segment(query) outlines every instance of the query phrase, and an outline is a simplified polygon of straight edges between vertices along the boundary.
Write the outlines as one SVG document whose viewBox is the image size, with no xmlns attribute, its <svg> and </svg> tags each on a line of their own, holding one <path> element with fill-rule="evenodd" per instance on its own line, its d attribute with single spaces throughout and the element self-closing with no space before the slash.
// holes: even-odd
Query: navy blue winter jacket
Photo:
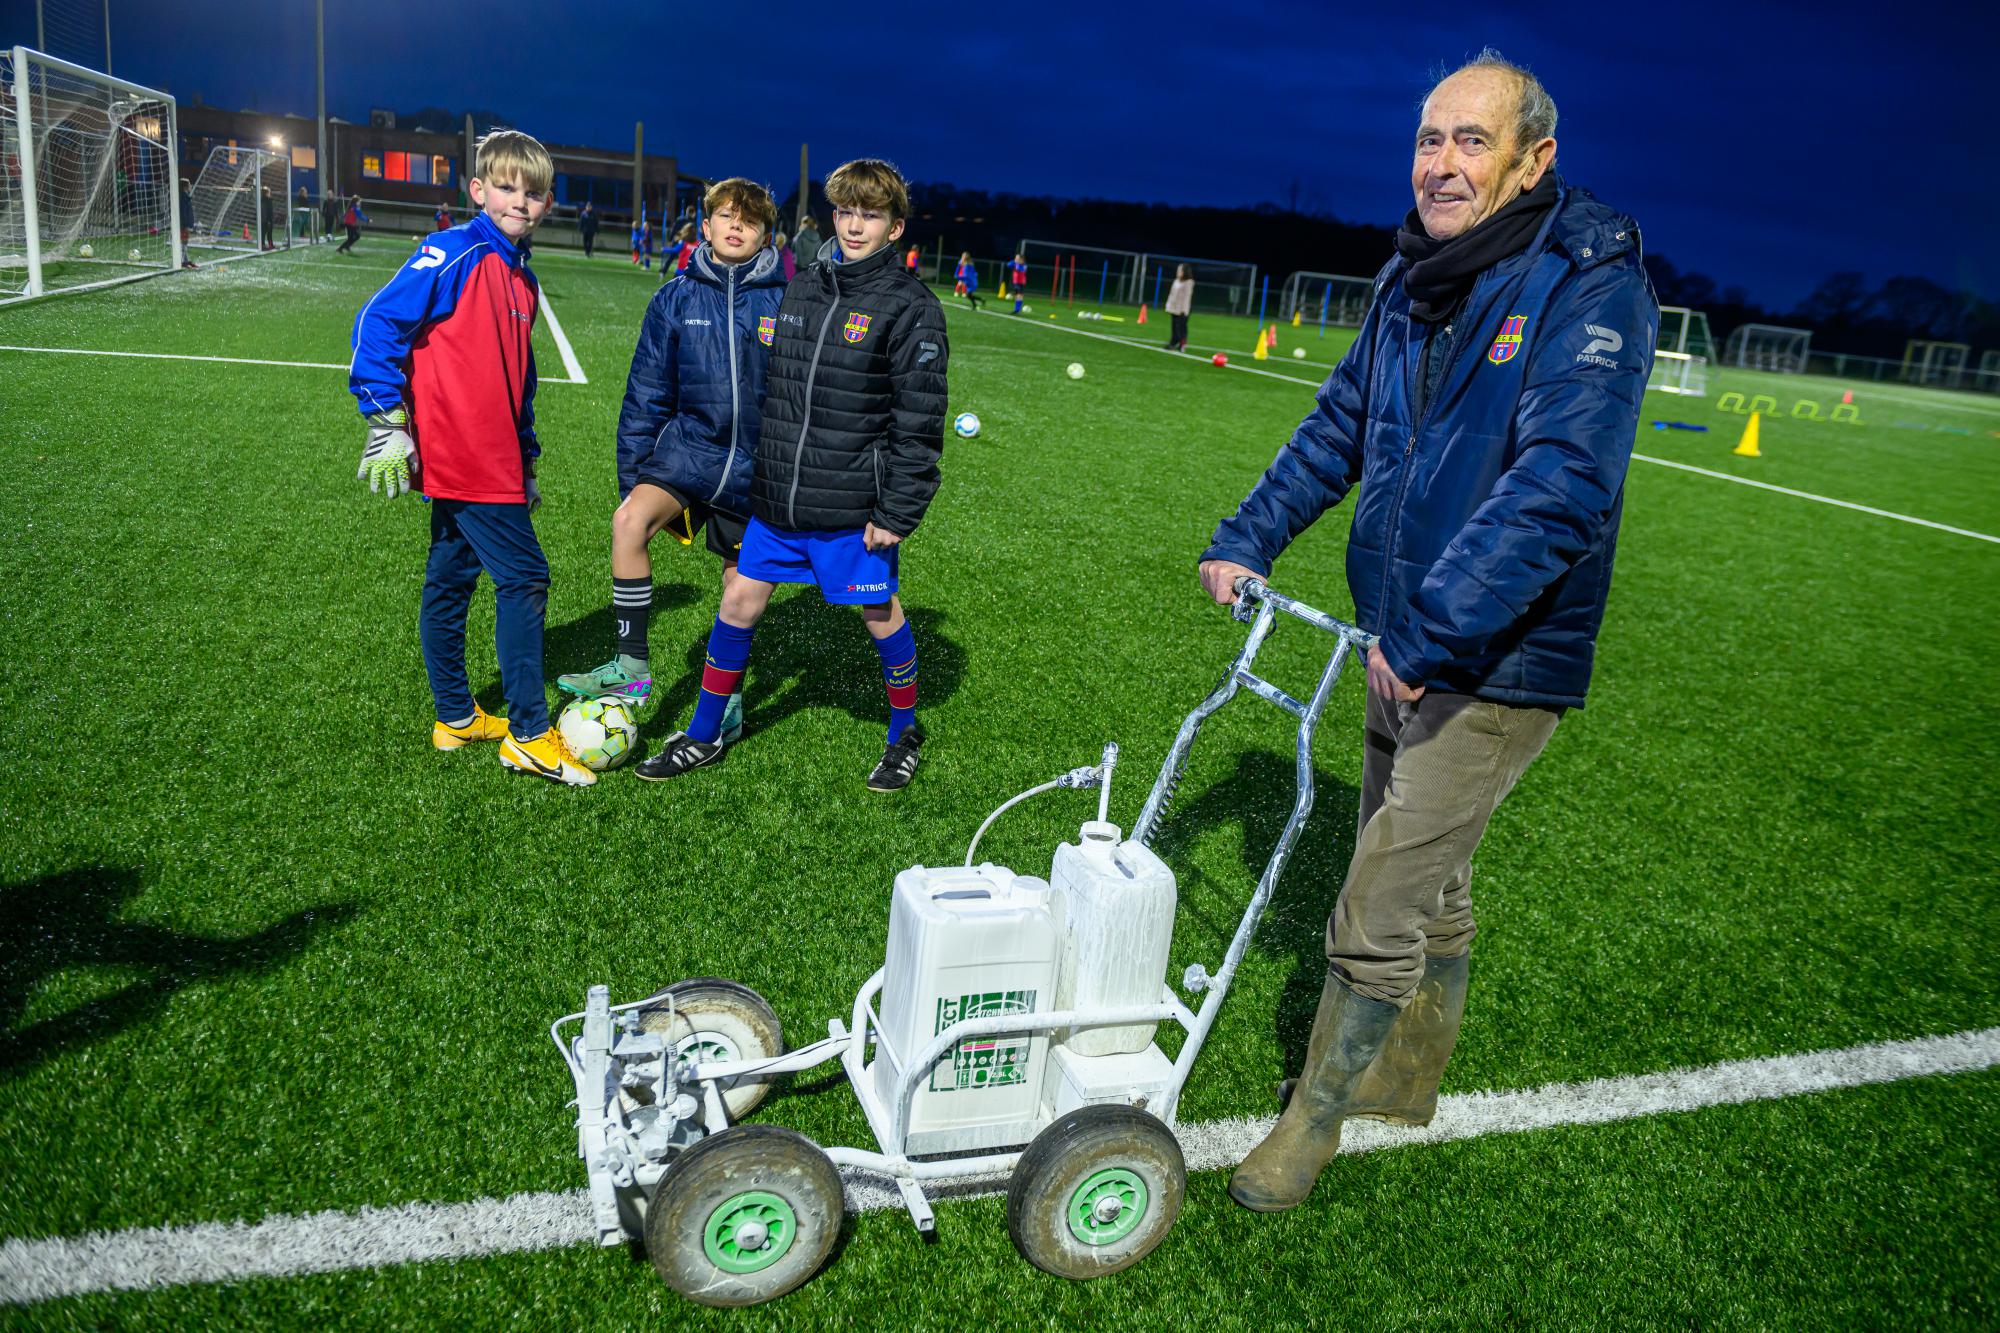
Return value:
<svg viewBox="0 0 2000 1333">
<path fill-rule="evenodd" d="M 1432 399 L 1419 418 L 1415 408 L 1422 350 L 1437 328 L 1411 318 L 1401 256 L 1386 265 L 1356 341 L 1317 394 L 1316 404 L 1233 516 L 1221 522 L 1203 559 L 1232 560 L 1264 574 L 1292 540 L 1359 482 L 1345 569 L 1359 626 L 1378 635 L 1388 665 L 1403 682 L 1523 706 L 1582 706 L 1610 581 L 1624 486 L 1657 335 L 1658 305 L 1643 267 L 1637 226 L 1578 188 L 1559 185 L 1560 198 L 1533 244 L 1481 274 L 1455 316 L 1452 347 Z"/>
<path fill-rule="evenodd" d="M 634 353 L 618 429 L 618 482 L 621 499 L 643 478 L 671 486 L 683 496 L 743 517 L 749 514 L 749 492 L 771 346 L 785 283 L 779 252 L 768 247 L 738 266 L 722 265 L 705 243 L 698 248 L 686 271 L 661 287 L 648 306 Z"/>
</svg>

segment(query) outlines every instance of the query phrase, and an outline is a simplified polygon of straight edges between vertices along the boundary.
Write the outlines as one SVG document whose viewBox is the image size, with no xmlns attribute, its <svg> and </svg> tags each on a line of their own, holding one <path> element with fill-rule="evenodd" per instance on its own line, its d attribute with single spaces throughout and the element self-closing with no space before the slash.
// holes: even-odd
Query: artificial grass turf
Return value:
<svg viewBox="0 0 2000 1333">
<path fill-rule="evenodd" d="M 454 1263 L 61 1300 L 25 1311 L 22 1326 L 48 1329 L 194 1327 L 533 1327 L 900 1328 L 1143 1326 L 1168 1329 L 1481 1327 L 1990 1327 L 2000 1266 L 1991 1242 L 2000 1214 L 1991 1185 L 2000 1138 L 2000 1074 L 1989 1072 L 1598 1125 L 1337 1158 L 1309 1205 L 1286 1215 L 1252 1215 L 1229 1201 L 1219 1172 L 1192 1177 L 1179 1221 L 1156 1252 L 1134 1270 L 1088 1283 L 1061 1281 L 1029 1268 L 1007 1242 L 1004 1199 L 947 1204 L 929 1245 L 895 1212 L 850 1218 L 830 1266 L 781 1302 L 744 1311 L 703 1310 L 672 1294 L 639 1256 L 583 1247 Z M 1922 1191 L 1885 1189 L 1884 1182 L 1921 1179 Z"/>
<path fill-rule="evenodd" d="M 750 739 L 717 770 L 659 788 L 616 773 L 591 792 L 565 792 L 503 775 L 488 749 L 435 755 L 413 622 L 425 540 L 421 506 L 369 497 L 352 475 L 362 435 L 340 372 L 0 353 L 1 482 L 24 526 L 0 557 L 0 611 L 15 649 L 0 665 L 0 696 L 23 749 L 0 783 L 0 992 L 7 1000 L 0 1235 L 25 1236 L 579 1186 L 564 1072 L 543 1031 L 600 979 L 623 998 L 696 973 L 734 976 L 768 995 L 798 1040 L 811 1039 L 880 961 L 891 877 L 908 863 L 950 861 L 994 804 L 1121 741 L 1126 751 L 1113 812 L 1129 824 L 1177 723 L 1226 666 L 1241 632 L 1195 589 L 1193 557 L 1307 407 L 1310 389 L 1003 319 L 953 312 L 952 409 L 981 413 L 981 439 L 947 443 L 944 490 L 903 566 L 932 741 L 916 785 L 892 801 L 861 791 L 887 716 L 875 659 L 852 616 L 789 592 L 759 631 L 748 688 Z M 2000 735 L 1981 688 L 1995 645 L 1992 545 L 1637 463 L 1591 707 L 1571 717 L 1495 821 L 1478 861 L 1478 985 L 1447 1090 L 1513 1087 L 2000 1023 L 2000 974 L 1977 929 L 1996 878 L 1988 774 Z M 401 255 L 311 253 L 0 311 L 0 342 L 343 362 L 352 314 Z M 546 386 L 538 400 L 548 504 L 536 521 L 553 566 L 548 675 L 606 657 L 612 432 L 637 318 L 656 283 L 617 261 L 539 266 L 591 384 Z M 1267 1110 L 1270 1083 L 1297 1057 L 1319 983 L 1319 931 L 1350 847 L 1360 686 L 1350 681 L 1319 739 L 1319 807 L 1183 1102 L 1189 1120 Z M 1160 845 L 1182 877 L 1175 962 L 1216 961 L 1291 799 L 1288 727 L 1245 706 L 1212 722 Z M 1928 494 L 1907 480 L 1912 458 L 1970 456 L 1969 441 L 1868 425 L 1734 461 L 1723 437 L 1642 433 L 1639 447 L 1816 491 L 1995 532 L 2000 496 L 1978 457 Z M 710 557 L 659 544 L 655 665 L 683 667 L 645 731 L 652 744 L 681 719 L 716 593 Z M 497 1309 L 603 1275 L 591 1253 L 480 1263 L 427 1279 Z M 981 852 L 1034 873 L 1090 805 L 1073 794 L 1043 796 L 998 823 Z M 1277 585 L 1344 616 L 1344 506 L 1304 537 L 1278 568 Z M 826 1142 L 863 1142 L 859 1113 L 838 1086 L 762 1112 Z M 1316 674 L 1323 639 L 1294 625 L 1266 650 L 1270 675 L 1298 687 Z M 952 1260 L 950 1246 L 924 1254 L 947 1292 L 1041 1279 Z M 1926 1172 L 1900 1166 L 1857 1186 L 1878 1210 L 1935 1189 Z M 471 631 L 474 684 L 498 707 L 486 596 Z M 1648 1227 L 1671 1228 L 1685 1204 L 1637 1187 L 1620 1204 Z M 1202 1283 L 1210 1259 L 1161 1252 L 1139 1272 Z M 270 1284 L 275 1292 L 386 1281 L 425 1323 L 403 1277 Z M 1269 1296 L 1295 1318 L 1320 1307 L 1304 1279 Z M 133 1298 L 194 1317 L 210 1294 Z M 874 1304 L 860 1285 L 827 1309 L 861 1320 Z M 1649 395 L 1648 416 L 1714 412 Z M 537 333 L 544 374 L 561 362 Z"/>
</svg>

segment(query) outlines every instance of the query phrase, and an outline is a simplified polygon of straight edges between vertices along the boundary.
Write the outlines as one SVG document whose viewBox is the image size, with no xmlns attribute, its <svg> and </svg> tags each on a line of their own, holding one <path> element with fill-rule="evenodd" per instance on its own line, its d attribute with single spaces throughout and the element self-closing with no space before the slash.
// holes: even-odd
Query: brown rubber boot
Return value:
<svg viewBox="0 0 2000 1333">
<path fill-rule="evenodd" d="M 1426 957 L 1425 976 L 1394 1027 L 1379 1056 L 1357 1083 L 1350 1116 L 1416 1127 L 1427 1126 L 1435 1116 L 1440 1080 L 1457 1041 L 1466 1002 L 1469 976 L 1469 954 L 1450 958 Z"/>
<path fill-rule="evenodd" d="M 1393 1004 L 1361 997 L 1330 971 L 1322 994 L 1303 1069 L 1293 1096 L 1271 1133 L 1251 1151 L 1232 1176 L 1228 1191 L 1237 1202 L 1252 1210 L 1270 1212 L 1294 1208 L 1309 1195 L 1320 1173 L 1339 1149 L 1340 1127 L 1356 1083 L 1378 1054 L 1400 1010 Z"/>
<path fill-rule="evenodd" d="M 1348 1116 L 1416 1127 L 1428 1126 L 1435 1114 L 1439 1083 L 1458 1036 L 1466 999 L 1469 969 L 1469 955 L 1452 958 L 1426 958 L 1425 975 L 1409 1005 L 1395 1023 L 1380 1055 L 1358 1082 Z M 1285 1080 L 1276 1089 L 1281 1107 L 1288 1102 L 1297 1080 Z"/>
</svg>

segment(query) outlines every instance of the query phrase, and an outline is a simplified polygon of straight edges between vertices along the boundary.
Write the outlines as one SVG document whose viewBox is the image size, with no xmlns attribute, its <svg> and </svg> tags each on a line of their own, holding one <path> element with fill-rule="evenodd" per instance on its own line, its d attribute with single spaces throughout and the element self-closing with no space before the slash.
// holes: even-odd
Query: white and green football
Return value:
<svg viewBox="0 0 2000 1333">
<path fill-rule="evenodd" d="M 557 721 L 557 727 L 570 748 L 585 766 L 596 772 L 606 771 L 625 761 L 638 747 L 638 727 L 628 704 L 615 697 L 577 699 L 564 708 Z"/>
</svg>

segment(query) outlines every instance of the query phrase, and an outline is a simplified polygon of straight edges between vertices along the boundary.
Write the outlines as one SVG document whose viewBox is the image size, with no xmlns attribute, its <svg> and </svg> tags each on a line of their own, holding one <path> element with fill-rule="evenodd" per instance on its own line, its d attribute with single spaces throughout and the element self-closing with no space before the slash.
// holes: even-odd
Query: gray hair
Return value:
<svg viewBox="0 0 2000 1333">
<path fill-rule="evenodd" d="M 1513 79 L 1519 92 L 1514 129 L 1516 157 L 1523 154 L 1533 145 L 1554 135 L 1559 114 L 1554 102 L 1536 76 L 1528 69 L 1508 59 L 1495 48 L 1488 46 L 1456 69 L 1445 73 L 1440 66 L 1431 86 L 1420 103 L 1427 102 L 1438 86 L 1455 74 L 1480 69 L 1499 71 Z"/>
</svg>

